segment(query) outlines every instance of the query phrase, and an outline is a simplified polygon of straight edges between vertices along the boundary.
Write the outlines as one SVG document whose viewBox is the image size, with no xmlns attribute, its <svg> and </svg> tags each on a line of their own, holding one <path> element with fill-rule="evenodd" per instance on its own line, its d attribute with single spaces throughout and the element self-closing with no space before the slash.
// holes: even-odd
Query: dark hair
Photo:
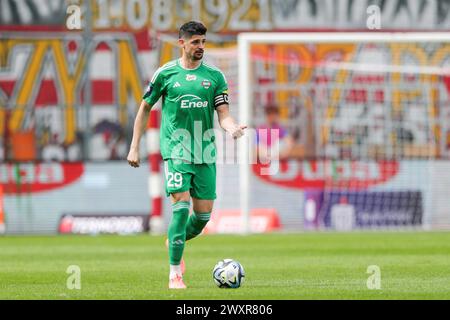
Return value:
<svg viewBox="0 0 450 320">
<path fill-rule="evenodd" d="M 189 21 L 181 26 L 179 30 L 179 38 L 190 38 L 194 35 L 205 35 L 207 31 L 207 29 L 201 22 L 193 21 Z"/>
</svg>

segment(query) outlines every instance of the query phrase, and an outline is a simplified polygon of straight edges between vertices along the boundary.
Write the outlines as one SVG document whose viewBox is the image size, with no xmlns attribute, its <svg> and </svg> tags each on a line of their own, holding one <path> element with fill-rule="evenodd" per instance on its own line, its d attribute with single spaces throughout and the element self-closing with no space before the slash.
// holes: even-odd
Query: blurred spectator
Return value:
<svg viewBox="0 0 450 320">
<path fill-rule="evenodd" d="M 64 161 L 65 159 L 65 151 L 63 147 L 58 141 L 58 134 L 54 133 L 55 134 L 49 134 L 50 138 L 46 142 L 44 138 L 44 145 L 42 148 L 42 160 L 45 161 Z"/>
<path fill-rule="evenodd" d="M 83 156 L 83 136 L 82 132 L 78 131 L 77 130 L 75 141 L 72 143 L 65 146 L 66 150 L 67 158 L 67 160 L 73 162 L 82 160 Z"/>
<path fill-rule="evenodd" d="M 5 159 L 5 150 L 6 148 L 4 147 L 3 138 L 0 137 L 0 160 L 2 163 Z"/>
<path fill-rule="evenodd" d="M 110 160 L 122 160 L 126 158 L 128 150 L 128 146 L 126 141 L 125 136 L 122 131 L 117 135 L 116 134 L 115 140 L 112 147 Z"/>
<path fill-rule="evenodd" d="M 127 151 L 127 147 L 122 127 L 117 123 L 105 119 L 99 122 L 95 125 L 93 135 L 90 141 L 91 160 L 110 160 L 125 159 Z"/>
<path fill-rule="evenodd" d="M 255 153 L 258 157 L 258 162 L 267 163 L 272 159 L 276 158 L 276 153 L 278 153 L 278 159 L 281 160 L 287 159 L 291 154 L 294 145 L 294 141 L 292 137 L 284 127 L 279 123 L 279 106 L 271 104 L 265 107 L 266 123 L 263 125 L 257 128 L 257 137 Z M 278 139 L 278 150 L 276 149 L 277 145 L 275 140 L 272 139 Z"/>
</svg>

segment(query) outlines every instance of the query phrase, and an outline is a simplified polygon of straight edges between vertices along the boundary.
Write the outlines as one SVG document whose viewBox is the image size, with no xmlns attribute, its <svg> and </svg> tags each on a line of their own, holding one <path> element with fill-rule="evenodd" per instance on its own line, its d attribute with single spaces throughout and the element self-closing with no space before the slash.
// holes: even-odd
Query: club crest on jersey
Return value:
<svg viewBox="0 0 450 320">
<path fill-rule="evenodd" d="M 211 86 L 211 82 L 208 80 L 203 80 L 201 84 L 205 89 L 207 89 Z"/>
<path fill-rule="evenodd" d="M 186 80 L 189 81 L 193 81 L 197 79 L 196 75 L 187 74 L 186 76 Z"/>
</svg>

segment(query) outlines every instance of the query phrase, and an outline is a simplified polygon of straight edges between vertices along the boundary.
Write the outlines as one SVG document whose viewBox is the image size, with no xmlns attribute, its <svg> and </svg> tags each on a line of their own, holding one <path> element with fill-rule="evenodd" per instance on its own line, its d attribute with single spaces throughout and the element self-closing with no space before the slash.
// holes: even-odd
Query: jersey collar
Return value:
<svg viewBox="0 0 450 320">
<path fill-rule="evenodd" d="M 191 69 L 183 67 L 181 63 L 181 58 L 179 58 L 178 60 L 177 58 L 177 63 L 179 67 L 187 71 L 192 71 L 196 70 L 202 66 L 203 62 L 203 59 L 201 62 L 196 68 Z"/>
</svg>

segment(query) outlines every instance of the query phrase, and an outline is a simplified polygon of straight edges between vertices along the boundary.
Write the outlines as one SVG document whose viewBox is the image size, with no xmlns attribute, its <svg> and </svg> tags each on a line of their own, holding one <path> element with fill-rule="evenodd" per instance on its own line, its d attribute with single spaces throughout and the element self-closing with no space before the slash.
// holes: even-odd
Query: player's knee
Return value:
<svg viewBox="0 0 450 320">
<path fill-rule="evenodd" d="M 214 202 L 210 200 L 202 200 L 194 199 L 194 204 L 193 206 L 194 212 L 212 212 Z"/>
<path fill-rule="evenodd" d="M 172 193 L 171 196 L 172 201 L 174 204 L 181 201 L 190 201 L 190 195 L 188 191 L 184 191 L 186 192 Z"/>
</svg>

